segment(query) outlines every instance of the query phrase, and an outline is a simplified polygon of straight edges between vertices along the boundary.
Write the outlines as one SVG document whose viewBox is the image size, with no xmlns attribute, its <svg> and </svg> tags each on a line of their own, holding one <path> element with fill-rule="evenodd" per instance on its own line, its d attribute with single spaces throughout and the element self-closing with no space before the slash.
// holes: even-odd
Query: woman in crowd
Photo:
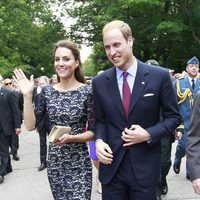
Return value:
<svg viewBox="0 0 200 200">
<path fill-rule="evenodd" d="M 93 107 L 93 98 L 91 86 L 86 86 L 81 63 L 79 50 L 76 44 L 67 40 L 63 40 L 56 43 L 53 53 L 55 70 L 58 77 L 58 84 L 44 87 L 41 92 L 41 97 L 39 101 L 39 105 L 36 110 L 33 109 L 32 104 L 32 94 L 34 82 L 33 76 L 28 80 L 21 69 L 14 69 L 14 80 L 22 91 L 24 98 L 24 115 L 25 125 L 28 130 L 32 130 L 36 128 L 37 121 L 39 121 L 44 115 L 47 112 L 49 119 L 49 125 L 51 129 L 54 125 L 71 126 L 71 134 L 65 134 L 59 138 L 59 140 L 54 143 L 50 143 L 47 169 L 48 177 L 53 196 L 55 200 L 73 200 L 81 199 L 88 200 L 91 198 L 92 178 L 92 166 L 86 142 L 93 139 L 94 120 Z M 87 123 L 87 132 L 83 131 Z"/>
</svg>

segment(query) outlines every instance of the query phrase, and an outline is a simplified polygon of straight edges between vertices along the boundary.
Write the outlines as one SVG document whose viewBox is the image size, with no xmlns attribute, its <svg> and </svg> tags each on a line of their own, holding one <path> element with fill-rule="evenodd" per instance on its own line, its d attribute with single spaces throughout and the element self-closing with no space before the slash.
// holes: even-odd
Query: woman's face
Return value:
<svg viewBox="0 0 200 200">
<path fill-rule="evenodd" d="M 74 72 L 77 67 L 78 67 L 79 63 L 80 62 L 76 61 L 73 55 L 71 50 L 67 48 L 63 47 L 58 47 L 55 52 L 54 61 L 54 65 L 56 72 L 61 79 L 67 79 L 73 76 L 74 76 Z"/>
</svg>

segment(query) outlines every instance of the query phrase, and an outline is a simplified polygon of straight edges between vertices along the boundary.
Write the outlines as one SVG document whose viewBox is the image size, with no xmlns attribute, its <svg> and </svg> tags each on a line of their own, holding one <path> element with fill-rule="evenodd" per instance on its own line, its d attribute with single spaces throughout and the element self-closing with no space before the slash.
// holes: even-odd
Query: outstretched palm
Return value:
<svg viewBox="0 0 200 200">
<path fill-rule="evenodd" d="M 15 82 L 22 93 L 23 95 L 27 95 L 32 94 L 34 86 L 34 79 L 32 74 L 29 81 L 28 79 L 25 75 L 23 71 L 20 69 L 15 69 L 14 72 L 14 77 L 13 75 L 14 82 Z"/>
</svg>

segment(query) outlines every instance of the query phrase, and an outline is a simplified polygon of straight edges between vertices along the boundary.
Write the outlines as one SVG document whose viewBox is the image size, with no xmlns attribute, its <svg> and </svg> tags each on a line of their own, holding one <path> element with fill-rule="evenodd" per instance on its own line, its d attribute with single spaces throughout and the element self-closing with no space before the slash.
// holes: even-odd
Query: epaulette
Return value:
<svg viewBox="0 0 200 200">
<path fill-rule="evenodd" d="M 184 76 L 180 76 L 179 78 L 178 76 L 178 80 L 180 80 L 184 79 Z"/>
<path fill-rule="evenodd" d="M 184 125 L 182 124 L 180 124 L 177 128 L 177 129 L 181 128 L 179 129 L 184 129 Z"/>
<path fill-rule="evenodd" d="M 183 135 L 184 131 L 184 125 L 182 124 L 177 127 L 177 131 L 181 132 Z"/>
</svg>

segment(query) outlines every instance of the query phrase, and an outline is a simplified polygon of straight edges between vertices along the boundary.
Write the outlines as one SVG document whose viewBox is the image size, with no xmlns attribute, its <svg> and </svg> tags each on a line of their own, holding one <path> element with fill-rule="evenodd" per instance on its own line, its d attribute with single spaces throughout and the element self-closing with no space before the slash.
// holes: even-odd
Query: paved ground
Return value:
<svg viewBox="0 0 200 200">
<path fill-rule="evenodd" d="M 46 170 L 39 172 L 36 170 L 39 165 L 39 138 L 36 132 L 29 132 L 23 129 L 23 132 L 20 136 L 20 149 L 19 151 L 20 161 L 16 161 L 12 160 L 13 172 L 9 174 L 5 177 L 5 182 L 0 185 L 0 200 L 53 200 L 50 190 L 47 178 Z M 167 196 L 162 199 L 166 200 L 195 200 L 200 199 L 200 196 L 197 196 L 193 191 L 191 184 L 191 182 L 186 180 L 185 175 L 185 160 L 182 166 L 181 173 L 177 176 L 171 169 L 168 179 L 169 187 L 169 191 Z M 97 194 L 95 180 L 93 185 L 92 200 L 101 200 L 101 195 Z M 174 148 L 176 144 L 174 144 L 173 147 L 173 155 L 174 153 Z M 94 171 L 94 177 L 96 174 Z"/>
</svg>

